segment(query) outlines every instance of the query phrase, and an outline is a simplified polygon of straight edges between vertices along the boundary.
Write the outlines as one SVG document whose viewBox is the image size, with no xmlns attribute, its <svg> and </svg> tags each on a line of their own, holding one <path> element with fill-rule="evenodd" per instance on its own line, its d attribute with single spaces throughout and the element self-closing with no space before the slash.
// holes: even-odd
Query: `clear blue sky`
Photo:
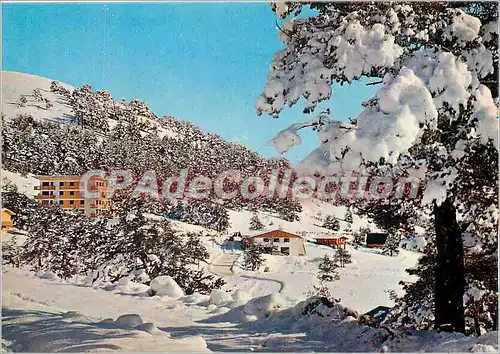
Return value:
<svg viewBox="0 0 500 354">
<path fill-rule="evenodd" d="M 283 46 L 277 37 L 276 17 L 267 3 L 213 3 L 95 4 L 3 4 L 2 15 L 3 45 L 3 70 L 23 72 L 46 77 L 74 85 L 91 84 L 94 89 L 108 89 L 117 100 L 124 97 L 128 100 L 135 98 L 143 100 L 160 116 L 171 115 L 183 120 L 188 120 L 201 127 L 204 131 L 218 133 L 225 139 L 239 142 L 266 156 L 279 156 L 273 148 L 265 145 L 276 133 L 294 122 L 311 118 L 303 115 L 300 107 L 285 110 L 279 119 L 255 115 L 255 101 L 264 86 L 273 54 Z M 335 119 L 346 119 L 357 114 L 361 110 L 360 101 L 372 96 L 374 88 L 359 84 L 334 87 L 334 97 L 321 107 L 332 107 Z M 298 162 L 319 144 L 314 132 L 305 133 L 302 146 L 293 149 L 284 155 L 294 163 Z"/>
</svg>

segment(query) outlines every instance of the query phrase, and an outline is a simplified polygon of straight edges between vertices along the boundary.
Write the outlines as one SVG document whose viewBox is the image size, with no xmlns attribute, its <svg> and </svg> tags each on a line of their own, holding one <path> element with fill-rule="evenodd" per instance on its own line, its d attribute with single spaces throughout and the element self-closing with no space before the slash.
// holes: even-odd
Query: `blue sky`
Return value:
<svg viewBox="0 0 500 354">
<path fill-rule="evenodd" d="M 57 80 L 73 85 L 91 84 L 94 89 L 108 89 L 115 98 L 137 98 L 144 101 L 159 115 L 171 115 L 183 120 L 188 120 L 201 127 L 204 131 L 218 133 L 225 139 L 239 142 L 267 157 L 278 156 L 273 147 L 266 146 L 266 142 L 278 132 L 294 122 L 310 119 L 302 114 L 301 107 L 286 109 L 278 120 L 268 116 L 258 117 L 255 113 L 255 101 L 264 87 L 272 55 L 282 47 L 275 26 L 276 17 L 267 3 L 215 3 L 83 4 L 3 4 L 2 14 L 3 46 L 3 70 L 24 72 Z M 321 108 L 331 107 L 334 119 L 346 119 L 357 114 L 361 110 L 360 101 L 372 96 L 375 88 L 359 84 L 334 87 L 334 97 Z M 319 144 L 314 132 L 305 132 L 302 145 L 293 149 L 284 155 L 293 163 L 298 162 Z"/>
</svg>

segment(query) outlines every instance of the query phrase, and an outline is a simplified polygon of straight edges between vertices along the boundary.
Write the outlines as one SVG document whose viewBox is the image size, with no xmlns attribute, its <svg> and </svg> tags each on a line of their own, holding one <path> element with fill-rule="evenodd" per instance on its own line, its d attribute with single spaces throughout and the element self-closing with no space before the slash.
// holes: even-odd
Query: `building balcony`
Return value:
<svg viewBox="0 0 500 354">
<path fill-rule="evenodd" d="M 108 209 L 108 205 L 104 204 L 98 204 L 92 203 L 91 205 L 90 203 L 90 208 L 93 209 Z"/>
<path fill-rule="evenodd" d="M 46 186 L 38 185 L 40 186 L 36 186 L 35 185 L 34 190 L 54 190 L 57 188 L 54 186 Z"/>
<path fill-rule="evenodd" d="M 48 200 L 55 199 L 55 195 L 44 195 L 38 194 L 40 195 L 35 195 L 34 197 L 35 199 L 44 200 Z"/>
<path fill-rule="evenodd" d="M 89 190 L 92 191 L 106 191 L 107 189 L 107 187 L 105 186 L 89 186 Z"/>
<path fill-rule="evenodd" d="M 80 190 L 80 186 L 79 183 L 76 183 L 76 184 L 72 186 L 68 185 L 59 186 L 59 190 L 67 190 L 69 191 Z"/>
</svg>

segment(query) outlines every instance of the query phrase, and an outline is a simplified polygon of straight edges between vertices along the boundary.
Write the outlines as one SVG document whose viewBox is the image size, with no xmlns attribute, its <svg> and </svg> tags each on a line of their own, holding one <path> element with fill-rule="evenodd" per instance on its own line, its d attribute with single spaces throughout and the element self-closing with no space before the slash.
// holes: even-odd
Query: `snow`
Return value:
<svg viewBox="0 0 500 354">
<path fill-rule="evenodd" d="M 119 327 L 132 328 L 141 325 L 143 322 L 141 316 L 137 314 L 124 314 L 126 315 L 122 315 L 115 320 L 116 325 L 121 326 Z"/>
<path fill-rule="evenodd" d="M 225 291 L 216 289 L 215 291 L 214 289 L 210 295 L 210 298 L 209 303 L 218 306 L 231 302 L 234 298 L 230 294 Z"/>
<path fill-rule="evenodd" d="M 282 230 L 299 235 L 308 234 L 326 234 L 331 232 L 331 230 L 321 227 L 322 222 L 318 218 L 319 213 L 323 216 L 330 215 L 343 220 L 347 209 L 345 206 L 339 206 L 326 202 L 315 199 L 306 199 L 301 201 L 303 210 L 299 215 L 300 221 L 291 222 L 281 219 L 275 215 L 265 212 L 256 212 L 258 217 L 268 230 L 273 230 L 281 228 Z M 235 232 L 241 232 L 242 235 L 250 235 L 263 233 L 265 231 L 254 231 L 249 229 L 250 224 L 250 220 L 254 214 L 252 211 L 244 210 L 238 211 L 232 210 L 228 210 L 230 221 L 229 235 Z M 355 230 L 368 225 L 368 220 L 353 214 L 353 223 L 350 229 Z M 341 229 L 346 229 L 349 225 L 342 220 L 340 220 Z"/>
<path fill-rule="evenodd" d="M 71 107 L 63 96 L 50 91 L 50 87 L 53 80 L 48 78 L 17 72 L 2 71 L 2 113 L 4 113 L 7 119 L 15 118 L 17 115 L 26 114 L 33 116 L 36 120 L 48 120 L 62 123 L 71 121 L 74 117 Z M 152 119 L 147 117 L 137 116 L 138 120 L 146 121 L 152 126 L 156 128 L 160 138 L 167 137 L 177 139 L 178 137 L 175 132 L 162 126 L 160 120 Z M 40 90 L 43 98 L 47 98 L 52 102 L 53 107 L 47 110 L 44 103 L 36 101 L 32 93 L 36 89 Z M 20 107 L 18 103 L 23 94 L 29 100 L 24 107 Z M 75 89 L 73 86 L 60 82 L 61 86 L 71 91 Z M 108 121 L 110 129 L 116 125 L 117 121 L 110 119 Z"/>
<path fill-rule="evenodd" d="M 404 239 L 401 241 L 400 246 L 401 247 L 407 250 L 411 250 L 415 251 L 422 252 L 428 243 L 425 237 L 426 236 L 412 236 L 414 237 L 409 237 Z"/>
<path fill-rule="evenodd" d="M 82 351 L 86 350 L 155 351 L 159 350 L 200 352 L 209 349 L 219 351 L 247 351 L 251 349 L 273 351 L 377 351 L 384 345 L 390 351 L 480 351 L 497 352 L 497 331 L 481 337 L 468 337 L 458 334 L 440 334 L 433 332 L 403 332 L 391 340 L 385 330 L 358 325 L 353 316 L 356 311 L 346 310 L 343 297 L 340 304 L 330 307 L 323 305 L 310 306 L 314 299 L 305 300 L 305 295 L 298 299 L 289 298 L 286 291 L 297 294 L 305 290 L 303 280 L 308 274 L 295 274 L 296 282 L 287 281 L 283 293 L 274 292 L 266 295 L 256 294 L 250 295 L 240 289 L 230 291 L 233 303 L 219 306 L 210 303 L 208 297 L 195 295 L 177 298 L 163 297 L 139 297 L 117 290 L 105 290 L 101 288 L 81 286 L 67 282 L 57 282 L 37 277 L 27 270 L 3 267 L 3 342 L 9 350 L 32 351 Z M 384 257 L 378 259 L 378 268 L 368 275 L 355 272 L 363 278 L 351 278 L 342 283 L 333 282 L 331 289 L 334 297 L 340 297 L 338 291 L 349 284 L 358 287 L 358 298 L 349 307 L 363 312 L 362 300 L 372 296 L 381 297 L 373 291 L 386 285 L 379 282 L 389 273 L 381 274 L 363 289 L 359 286 L 385 267 L 387 271 L 393 267 L 397 258 L 360 251 L 366 257 L 352 267 L 359 267 L 367 263 L 365 271 L 376 263 L 372 257 Z M 282 268 L 289 268 L 293 264 L 288 256 L 274 259 L 279 263 L 287 261 Z M 318 250 L 316 257 L 329 248 L 311 245 Z M 341 280 L 346 277 L 345 269 L 341 269 Z M 360 255 L 350 250 L 355 260 Z M 364 304 L 365 308 L 371 309 L 373 304 Z M 308 313 L 304 313 L 306 305 L 310 305 Z"/>
<path fill-rule="evenodd" d="M 20 114 L 28 114 L 39 120 L 64 121 L 73 117 L 71 107 L 57 94 L 50 92 L 50 87 L 52 80 L 37 76 L 23 73 L 15 72 L 2 71 L 2 112 L 8 118 L 13 118 Z M 44 98 L 49 98 L 53 104 L 53 107 L 47 111 L 42 103 L 35 100 L 32 95 L 34 89 L 40 89 L 41 93 Z M 25 107 L 19 107 L 18 103 L 22 95 L 26 95 L 28 102 Z M 63 87 L 70 90 L 74 89 L 72 86 L 61 83 Z"/>
<path fill-rule="evenodd" d="M 184 293 L 180 286 L 178 285 L 172 277 L 168 276 L 158 276 L 151 281 L 150 286 L 155 295 L 162 296 L 167 296 L 175 298 L 179 297 L 184 296 Z"/>
<path fill-rule="evenodd" d="M 19 174 L 15 173 L 2 169 L 0 174 L 2 179 L 6 178 L 11 181 L 15 185 L 17 186 L 19 192 L 33 198 L 35 194 L 38 194 L 38 192 L 34 190 L 34 187 L 39 185 L 40 182 L 34 175 L 30 174 L 24 177 Z"/>
</svg>

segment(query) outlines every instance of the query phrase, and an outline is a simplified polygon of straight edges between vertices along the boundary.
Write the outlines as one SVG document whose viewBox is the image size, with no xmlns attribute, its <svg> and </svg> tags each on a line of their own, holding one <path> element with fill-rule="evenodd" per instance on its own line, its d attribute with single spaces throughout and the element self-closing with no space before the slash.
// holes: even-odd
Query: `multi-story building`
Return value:
<svg viewBox="0 0 500 354">
<path fill-rule="evenodd" d="M 106 179 L 96 176 L 89 179 L 87 187 L 89 192 L 97 192 L 97 197 L 89 197 L 85 195 L 83 188 L 85 187 L 79 176 L 37 176 L 40 181 L 40 186 L 35 186 L 35 190 L 40 192 L 35 197 L 39 204 L 45 205 L 56 204 L 63 209 L 74 209 L 79 210 L 92 217 L 97 217 L 110 208 L 110 201 L 107 196 L 108 185 Z"/>
</svg>

